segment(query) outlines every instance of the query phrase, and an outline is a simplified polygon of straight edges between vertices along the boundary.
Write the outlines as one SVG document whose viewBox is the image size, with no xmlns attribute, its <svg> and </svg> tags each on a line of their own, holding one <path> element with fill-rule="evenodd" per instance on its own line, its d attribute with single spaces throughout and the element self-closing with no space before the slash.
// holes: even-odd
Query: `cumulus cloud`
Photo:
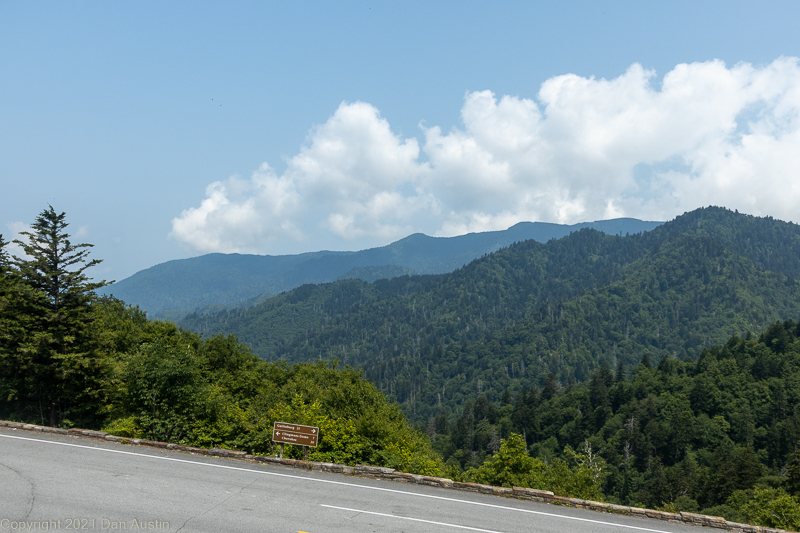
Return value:
<svg viewBox="0 0 800 533">
<path fill-rule="evenodd" d="M 199 207 L 186 209 L 172 221 L 172 236 L 180 241 L 186 242 L 199 251 L 231 253 L 264 249 L 273 241 L 283 237 L 302 239 L 303 235 L 294 222 L 301 209 L 301 199 L 291 178 L 278 175 L 265 163 L 247 180 L 234 176 L 225 181 L 212 182 L 206 189 L 206 197 Z"/>
<path fill-rule="evenodd" d="M 703 205 L 721 205 L 751 213 L 797 221 L 796 207 L 800 201 L 800 66 L 797 58 L 780 58 L 762 68 L 743 63 L 728 68 L 721 60 L 678 65 L 659 81 L 655 72 L 634 64 L 617 78 L 606 80 L 569 74 L 545 80 L 535 97 L 497 96 L 489 90 L 467 93 L 461 109 L 462 126 L 444 133 L 439 127 L 421 128 L 421 140 L 397 136 L 376 108 L 365 102 L 343 103 L 326 122 L 312 129 L 305 143 L 279 176 L 266 163 L 248 179 L 234 177 L 208 185 L 204 202 L 174 218 L 172 237 L 200 251 L 282 252 L 287 242 L 383 244 L 417 230 L 439 235 L 502 229 L 525 219 L 566 223 L 625 216 L 663 220 Z"/>
<path fill-rule="evenodd" d="M 288 161 L 286 171 L 279 177 L 266 163 L 247 180 L 235 176 L 209 185 L 201 206 L 184 210 L 172 223 L 172 237 L 200 251 L 241 252 L 265 252 L 272 242 L 285 240 L 304 241 L 321 232 L 347 240 L 368 237 L 383 241 L 399 238 L 413 230 L 413 218 L 419 212 L 431 213 L 437 209 L 435 199 L 422 191 L 414 191 L 415 185 L 428 168 L 419 162 L 420 149 L 416 139 L 401 139 L 392 132 L 387 120 L 381 117 L 377 109 L 367 103 L 358 102 L 350 104 L 344 102 L 328 121 L 312 130 L 304 147 Z"/>
</svg>

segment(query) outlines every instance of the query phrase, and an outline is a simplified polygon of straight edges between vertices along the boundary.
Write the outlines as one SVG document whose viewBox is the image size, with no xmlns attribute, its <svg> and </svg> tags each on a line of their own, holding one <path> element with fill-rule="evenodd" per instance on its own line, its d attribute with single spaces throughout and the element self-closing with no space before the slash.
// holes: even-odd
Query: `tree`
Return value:
<svg viewBox="0 0 800 533">
<path fill-rule="evenodd" d="M 503 439 L 497 452 L 481 466 L 473 471 L 477 482 L 508 487 L 517 486 L 543 488 L 545 484 L 544 475 L 545 465 L 541 460 L 528 456 L 525 441 L 521 435 L 513 433 L 507 439 Z"/>
<path fill-rule="evenodd" d="M 210 418 L 209 400 L 212 396 L 212 390 L 202 377 L 198 358 L 189 346 L 184 345 L 180 336 L 159 337 L 153 342 L 142 345 L 137 353 L 128 358 L 123 375 L 123 380 L 127 387 L 126 407 L 138 420 L 138 425 L 145 430 L 145 438 L 169 442 L 178 442 L 190 436 L 201 419 Z"/>
<path fill-rule="evenodd" d="M 0 233 L 0 402 L 12 401 L 16 394 L 13 380 L 10 375 L 11 365 L 8 357 L 11 351 L 14 326 L 16 315 L 14 311 L 11 299 L 15 282 L 6 249 L 7 243 Z M 0 414 L 4 414 L 4 410 L 0 410 Z"/>
<path fill-rule="evenodd" d="M 51 205 L 37 217 L 31 232 L 20 232 L 28 239 L 12 241 L 22 247 L 29 259 L 15 258 L 14 263 L 23 279 L 32 287 L 45 293 L 48 299 L 48 307 L 55 313 L 64 308 L 76 307 L 91 302 L 95 296 L 93 291 L 106 285 L 106 281 L 98 282 L 90 282 L 84 272 L 89 268 L 101 264 L 101 260 L 95 259 L 88 261 L 89 248 L 94 245 L 85 243 L 73 245 L 69 239 L 70 235 L 65 232 L 67 226 L 65 213 L 57 214 Z"/>
<path fill-rule="evenodd" d="M 749 489 L 753 487 L 758 479 L 761 470 L 756 453 L 749 446 L 737 446 L 729 439 L 725 439 L 715 451 L 712 461 L 711 470 L 707 486 L 707 498 L 710 503 L 723 503 L 734 491 Z"/>
<path fill-rule="evenodd" d="M 7 246 L 8 242 L 3 239 L 3 235 L 0 233 L 0 276 L 5 276 L 9 263 L 9 259 L 8 254 L 5 248 Z"/>
<path fill-rule="evenodd" d="M 0 235 L 0 417 L 23 420 L 31 414 L 29 399 L 32 395 L 34 376 L 38 369 L 36 357 L 27 350 L 35 333 L 42 326 L 41 305 L 44 300 L 43 293 L 33 289 L 23 282 L 18 272 L 13 266 L 6 250 L 7 243 Z"/>
<path fill-rule="evenodd" d="M 21 233 L 26 239 L 13 241 L 23 249 L 26 258 L 15 258 L 11 263 L 19 280 L 27 287 L 17 294 L 25 306 L 26 332 L 16 337 L 17 344 L 7 358 L 16 366 L 18 392 L 16 396 L 23 414 L 29 416 L 36 411 L 43 423 L 46 415 L 51 426 L 61 425 L 69 416 L 75 421 L 97 418 L 104 393 L 101 379 L 107 366 L 100 352 L 97 332 L 93 325 L 96 314 L 94 303 L 97 297 L 94 291 L 107 283 L 90 281 L 84 271 L 102 261 L 88 259 L 90 244 L 71 244 L 64 212 L 59 214 L 50 206 L 37 217 L 30 231 Z"/>
<path fill-rule="evenodd" d="M 788 474 L 786 484 L 786 491 L 791 495 L 796 497 L 800 495 L 800 450 L 795 450 L 793 454 L 790 456 L 790 460 L 788 466 Z"/>
<path fill-rule="evenodd" d="M 752 499 L 740 507 L 741 514 L 751 523 L 769 527 L 797 531 L 800 526 L 800 501 L 780 489 L 768 488 L 755 488 Z"/>
</svg>

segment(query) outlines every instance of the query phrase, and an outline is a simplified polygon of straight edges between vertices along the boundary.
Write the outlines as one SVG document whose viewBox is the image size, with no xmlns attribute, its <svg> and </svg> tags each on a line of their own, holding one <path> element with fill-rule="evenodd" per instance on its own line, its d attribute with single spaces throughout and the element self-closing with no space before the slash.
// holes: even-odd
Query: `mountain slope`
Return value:
<svg viewBox="0 0 800 533">
<path fill-rule="evenodd" d="M 308 283 L 326 283 L 342 278 L 359 277 L 371 281 L 381 274 L 390 276 L 411 271 L 421 274 L 434 274 L 451 272 L 477 258 L 515 242 L 531 239 L 542 242 L 561 237 L 585 227 L 591 227 L 610 234 L 638 233 L 651 230 L 661 223 L 622 218 L 618 219 L 569 225 L 523 222 L 503 231 L 476 233 L 450 238 L 440 238 L 415 234 L 383 247 L 354 252 L 315 252 L 297 255 L 267 256 L 232 254 L 210 254 L 189 259 L 170 261 L 139 272 L 107 288 L 107 292 L 154 315 L 167 316 L 182 316 L 191 310 L 208 306 L 237 306 L 264 293 L 280 293 Z M 183 313 L 163 314 L 169 310 Z"/>
<path fill-rule="evenodd" d="M 181 325 L 198 331 L 235 334 L 264 358 L 294 361 L 336 358 L 365 370 L 366 376 L 405 408 L 412 418 L 426 417 L 440 405 L 454 408 L 483 390 L 494 401 L 506 387 L 513 390 L 539 385 L 549 371 L 564 383 L 585 379 L 599 363 L 637 363 L 644 353 L 659 359 L 665 353 L 696 358 L 704 347 L 724 342 L 730 335 L 756 331 L 775 320 L 800 316 L 800 228 L 794 224 L 743 215 L 718 208 L 695 210 L 644 234 L 626 237 L 612 236 L 586 229 L 547 244 L 527 240 L 477 260 L 451 274 L 394 278 L 369 284 L 358 280 L 303 286 L 251 309 L 188 317 Z"/>
</svg>

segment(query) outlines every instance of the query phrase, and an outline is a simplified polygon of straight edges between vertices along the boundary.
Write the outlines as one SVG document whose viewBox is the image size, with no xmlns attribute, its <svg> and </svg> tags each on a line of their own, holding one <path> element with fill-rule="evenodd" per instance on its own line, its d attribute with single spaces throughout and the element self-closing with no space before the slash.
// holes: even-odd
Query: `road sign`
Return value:
<svg viewBox="0 0 800 533">
<path fill-rule="evenodd" d="M 272 440 L 276 442 L 307 446 L 316 447 L 318 442 L 319 427 L 306 426 L 281 422 L 275 422 L 273 428 L 273 433 Z"/>
</svg>

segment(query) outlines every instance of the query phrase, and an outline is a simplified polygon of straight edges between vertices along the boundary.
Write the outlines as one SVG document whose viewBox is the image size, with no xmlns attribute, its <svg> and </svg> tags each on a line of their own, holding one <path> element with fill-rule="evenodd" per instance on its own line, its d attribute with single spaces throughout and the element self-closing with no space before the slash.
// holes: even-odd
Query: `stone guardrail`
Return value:
<svg viewBox="0 0 800 533">
<path fill-rule="evenodd" d="M 308 470 L 343 474 L 361 477 L 426 485 L 456 490 L 489 494 L 609 513 L 711 527 L 738 533 L 786 533 L 785 530 L 730 522 L 721 517 L 717 517 L 685 512 L 675 513 L 558 496 L 550 491 L 519 487 L 500 487 L 475 483 L 457 482 L 449 479 L 399 472 L 391 468 L 362 465 L 349 466 L 331 463 L 307 461 L 258 455 L 250 455 L 245 452 L 218 448 L 201 448 L 142 439 L 128 438 L 111 435 L 106 432 L 73 428 L 65 429 L 0 420 L 0 427 L 101 439 L 112 442 L 187 452 L 203 455 L 248 460 Z"/>
</svg>

